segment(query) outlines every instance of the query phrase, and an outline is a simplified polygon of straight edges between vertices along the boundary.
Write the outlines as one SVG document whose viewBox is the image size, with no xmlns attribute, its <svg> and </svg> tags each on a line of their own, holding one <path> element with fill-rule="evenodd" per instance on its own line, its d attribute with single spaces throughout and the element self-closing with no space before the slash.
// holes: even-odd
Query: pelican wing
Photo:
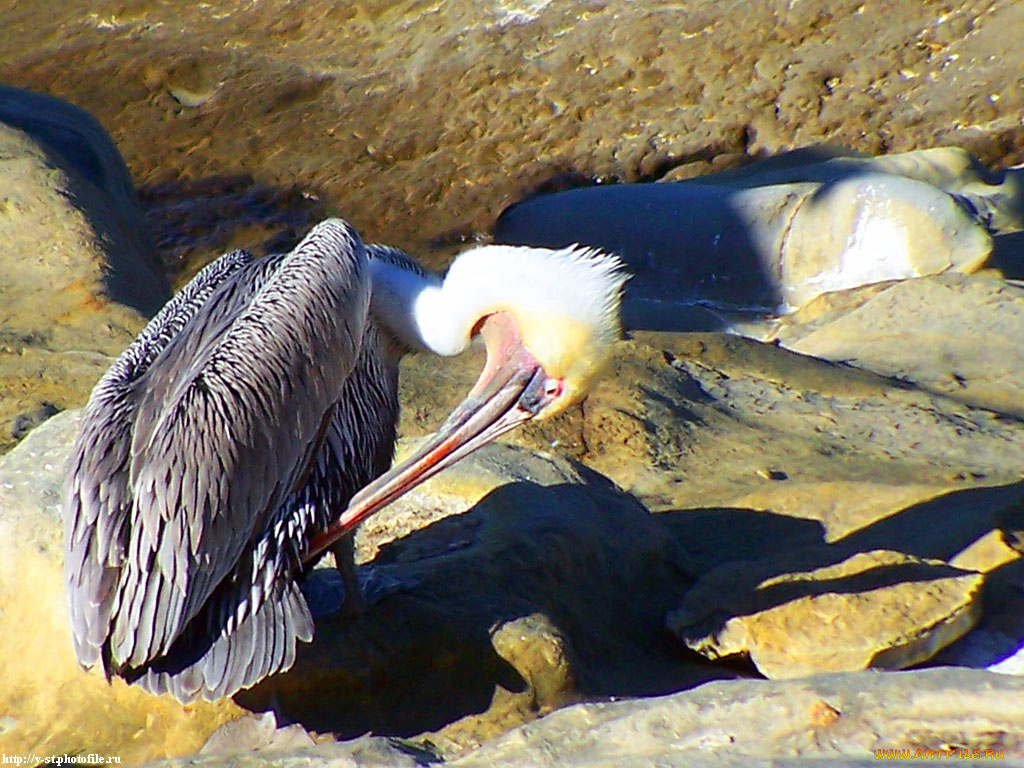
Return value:
<svg viewBox="0 0 1024 768">
<path fill-rule="evenodd" d="M 279 573 L 280 563 L 259 562 L 259 542 L 272 538 L 283 501 L 303 482 L 324 435 L 330 411 L 358 355 L 366 322 L 369 293 L 365 251 L 357 235 L 340 221 L 328 221 L 314 229 L 292 253 L 255 262 L 226 279 L 130 387 L 136 404 L 128 454 L 127 485 L 132 510 L 122 535 L 116 584 L 105 585 L 108 642 L 111 663 L 121 669 L 138 669 L 168 652 L 200 613 L 187 635 L 220 616 L 220 634 L 228 635 L 256 613 L 279 589 L 255 589 L 255 584 Z M 205 669 L 212 678 L 201 686 L 216 691 L 232 666 L 253 661 L 223 658 L 232 644 L 216 641 L 215 631 Z M 220 597 L 204 612 L 215 592 L 221 596 L 238 595 L 237 605 Z M 293 628 L 295 636 L 308 636 L 309 627 Z M 289 636 L 280 647 L 295 643 Z M 273 654 L 287 660 L 288 652 Z"/>
<path fill-rule="evenodd" d="M 66 545 L 65 571 L 68 587 L 73 641 L 78 659 L 87 667 L 97 661 L 108 630 L 109 619 L 126 550 L 126 532 L 132 504 L 128 484 L 131 432 L 136 412 L 133 385 L 171 341 L 204 306 L 216 288 L 254 259 L 247 251 L 233 251 L 207 266 L 155 316 L 139 336 L 122 354 L 97 384 L 86 407 L 82 427 L 73 447 L 67 482 L 64 516 Z"/>
</svg>

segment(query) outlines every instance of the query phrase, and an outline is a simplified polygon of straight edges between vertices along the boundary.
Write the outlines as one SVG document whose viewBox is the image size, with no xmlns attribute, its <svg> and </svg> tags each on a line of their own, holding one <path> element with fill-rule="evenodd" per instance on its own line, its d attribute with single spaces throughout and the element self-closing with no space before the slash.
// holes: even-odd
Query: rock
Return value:
<svg viewBox="0 0 1024 768">
<path fill-rule="evenodd" d="M 120 757 L 124 763 L 196 752 L 222 724 L 244 714 L 231 700 L 184 706 L 168 696 L 154 697 L 117 679 L 108 685 L 100 671 L 82 672 L 73 655 L 63 575 L 63 536 L 60 519 L 64 472 L 72 440 L 80 422 L 80 410 L 71 410 L 52 417 L 0 460 L 0 682 L 0 710 L 7 724 L 0 736 L 0 748 L 8 754 L 73 754 L 83 752 Z"/>
<path fill-rule="evenodd" d="M 1019 500 L 1004 510 L 1000 527 L 981 536 L 971 545 L 956 555 L 950 562 L 958 567 L 968 567 L 986 573 L 986 583 L 983 593 L 984 614 L 977 628 L 960 641 L 937 656 L 936 663 L 984 668 L 1005 674 L 1024 675 L 1024 561 L 1019 550 L 1012 546 L 1013 528 L 1019 526 L 1024 515 L 1024 507 Z"/>
<path fill-rule="evenodd" d="M 761 579 L 799 580 L 802 573 L 847 560 L 854 570 L 863 569 L 863 553 L 886 551 L 894 561 L 882 569 L 896 581 L 884 589 L 869 584 L 853 594 L 829 594 L 795 600 L 790 613 L 766 611 L 760 622 L 787 621 L 754 659 L 760 670 L 772 675 L 801 674 L 828 664 L 904 666 L 920 662 L 961 637 L 976 623 L 988 651 L 941 656 L 968 666 L 992 667 L 1024 644 L 1015 570 L 1019 552 L 1005 542 L 1021 524 L 1021 423 L 919 386 L 746 339 L 709 335 L 640 334 L 617 349 L 609 373 L 579 410 L 553 422 L 518 431 L 509 438 L 536 451 L 554 447 L 596 467 L 638 496 L 677 537 L 690 578 L 709 580 L 718 567 L 740 579 L 744 573 L 761 573 Z M 479 359 L 442 361 L 413 356 L 402 369 L 403 430 L 425 431 L 455 405 L 456 393 L 471 386 Z M 712 581 L 711 604 L 764 606 L 756 578 L 742 586 Z M 834 623 L 837 637 L 821 640 L 815 610 L 858 616 L 855 624 Z M 734 608 L 735 633 L 755 633 L 740 622 L 759 620 L 755 609 Z M 833 659 L 813 658 L 820 646 L 838 648 Z M 791 645 L 800 657 L 785 656 Z"/>
<path fill-rule="evenodd" d="M 304 749 L 251 748 L 235 752 L 204 754 L 169 760 L 156 760 L 142 764 L 150 768 L 187 768 L 191 766 L 228 766 L 246 768 L 262 768 L 271 764 L 284 766 L 310 768 L 321 766 L 339 768 L 417 768 L 424 765 L 439 762 L 437 757 L 431 752 L 400 740 L 368 736 L 341 742 L 326 742 Z"/>
<path fill-rule="evenodd" d="M 946 145 L 964 146 L 987 164 L 1024 162 L 1018 124 L 1024 98 L 1016 87 L 1021 55 L 1015 35 L 1024 14 L 1014 3 L 983 6 L 957 0 L 941 15 L 928 5 L 907 4 L 881 12 L 857 3 L 802 2 L 781 12 L 770 0 L 753 1 L 744 15 L 725 5 L 610 2 L 588 3 L 585 9 L 553 3 L 446 3 L 443 7 L 385 2 L 343 7 L 321 0 L 283 11 L 257 4 L 231 6 L 214 17 L 196 4 L 169 1 L 125 12 L 117 3 L 101 0 L 86 24 L 69 11 L 18 8 L 0 16 L 10 33 L 5 51 L 4 81 L 65 97 L 87 108 L 111 129 L 138 180 L 144 185 L 173 178 L 194 180 L 244 170 L 263 182 L 284 188 L 296 184 L 327 200 L 366 236 L 442 261 L 450 245 L 488 232 L 500 210 L 537 188 L 571 180 L 632 182 L 696 176 L 797 147 L 828 143 L 875 155 Z"/>
<path fill-rule="evenodd" d="M 973 272 L 985 261 L 992 249 L 991 238 L 974 211 L 989 204 L 1004 227 L 1019 230 L 1018 209 L 1024 208 L 1019 171 L 1007 172 L 1001 184 L 986 184 L 961 150 L 939 149 L 875 159 L 838 158 L 819 163 L 786 163 L 784 157 L 736 171 L 676 183 L 603 185 L 536 197 L 510 207 L 499 218 L 494 231 L 497 242 L 553 247 L 582 243 L 620 254 L 634 276 L 625 290 L 624 321 L 627 327 L 691 331 L 669 316 L 674 311 L 688 321 L 694 307 L 731 311 L 791 312 L 824 293 L 851 289 L 862 285 L 947 272 Z M 962 202 L 967 188 L 979 202 L 969 210 Z M 724 320 L 703 329 L 712 330 L 728 326 Z"/>
<path fill-rule="evenodd" d="M 592 471 L 555 457 L 499 444 L 485 447 L 385 509 L 359 527 L 356 559 L 371 562 L 376 576 L 400 586 L 354 623 L 333 615 L 318 621 L 316 638 L 310 646 L 300 646 L 295 667 L 236 697 L 247 708 L 261 710 L 271 703 L 283 716 L 308 728 L 349 737 L 368 731 L 408 736 L 430 731 L 429 740 L 443 755 L 456 755 L 540 714 L 584 697 L 665 692 L 717 674 L 693 659 L 679 656 L 663 629 L 663 617 L 688 584 L 673 539 L 644 508 Z"/>
<path fill-rule="evenodd" d="M 786 578 L 867 552 L 886 550 L 907 561 L 904 572 L 947 573 L 961 591 L 947 590 L 932 605 L 931 619 L 922 611 L 909 628 L 901 611 L 884 608 L 902 600 L 929 601 L 929 577 L 904 578 L 891 592 L 861 601 L 878 623 L 864 622 L 849 639 L 876 644 L 856 650 L 862 665 L 875 653 L 904 665 L 928 656 L 966 632 L 982 613 L 978 633 L 994 632 L 1003 656 L 960 656 L 958 663 L 990 667 L 1024 642 L 1013 578 L 1017 550 L 1002 541 L 1020 528 L 1022 423 L 900 380 L 794 353 L 778 346 L 728 336 L 639 333 L 618 348 L 609 373 L 581 407 L 558 420 L 515 432 L 509 439 L 538 451 L 554 447 L 594 466 L 640 497 L 679 540 L 687 573 L 697 580 L 719 567 Z M 469 388 L 481 361 L 440 361 L 414 356 L 403 367 L 403 431 L 425 431 L 456 403 L 456 392 Z M 756 579 L 744 589 L 731 588 L 738 601 L 756 599 Z M 942 564 L 989 574 L 982 593 L 980 577 Z"/>
<path fill-rule="evenodd" d="M 793 554 L 780 559 L 724 565 L 708 573 L 686 596 L 681 607 L 668 616 L 668 625 L 692 649 L 712 659 L 746 653 L 760 672 L 770 678 L 799 677 L 821 672 L 853 671 L 872 667 L 902 669 L 928 659 L 976 625 L 981 612 L 980 597 L 983 575 L 951 567 L 939 561 L 923 561 L 895 551 L 860 552 L 838 562 L 816 564 L 807 571 L 796 571 Z"/>
<path fill-rule="evenodd" d="M 670 766 L 768 766 L 788 758 L 795 762 L 829 759 L 828 765 L 857 766 L 876 763 L 876 750 L 909 750 L 909 756 L 931 749 L 930 760 L 942 749 L 993 751 L 1010 760 L 1024 759 L 1024 682 L 981 672 L 945 669 L 911 673 L 837 674 L 784 682 L 735 681 L 711 683 L 693 691 L 642 701 L 576 705 L 521 728 L 452 764 L 461 768 L 481 766 L 605 766 L 648 763 Z"/>
<path fill-rule="evenodd" d="M 909 672 L 874 672 L 827 674 L 798 680 L 774 681 L 739 680 L 714 682 L 661 698 L 576 704 L 521 727 L 449 764 L 456 768 L 509 768 L 517 766 L 589 768 L 654 764 L 672 768 L 765 767 L 787 764 L 861 768 L 886 759 L 917 760 L 916 765 L 937 760 L 996 760 L 1014 765 L 1024 760 L 1024 680 L 975 670 L 938 669 Z M 360 741 L 265 757 L 259 754 L 190 758 L 187 765 L 205 768 L 241 765 L 256 768 L 272 764 L 281 768 L 324 768 L 335 765 L 409 766 L 417 763 L 382 740 L 364 738 Z M 163 766 L 185 766 L 181 760 L 151 764 Z M 367 757 L 368 748 L 377 747 L 372 760 Z"/>
<path fill-rule="evenodd" d="M 822 539 L 826 544 L 839 541 L 854 533 L 868 529 L 873 525 L 917 504 L 926 503 L 956 490 L 955 486 L 875 483 L 868 481 L 838 480 L 830 481 L 796 483 L 776 482 L 756 490 L 734 501 L 736 508 L 758 510 L 820 523 Z M 966 564 L 959 567 L 972 568 Z"/>
<path fill-rule="evenodd" d="M 937 14 L 934 5 L 754 1 L 739 15 L 730 4 L 590 3 L 240 4 L 212 13 L 202 4 L 170 1 L 129 6 L 100 0 L 83 15 L 71 7 L 21 3 L 0 11 L 3 80 L 69 98 L 110 128 L 132 171 L 145 186 L 164 182 L 216 189 L 209 181 L 247 174 L 250 195 L 214 194 L 179 229 L 220 232 L 219 244 L 254 216 L 272 231 L 280 206 L 265 203 L 292 198 L 342 213 L 370 240 L 385 241 L 442 267 L 455 244 L 486 236 L 501 209 L 537 190 L 569 184 L 678 180 L 824 141 L 876 155 L 956 143 L 992 166 L 1024 162 L 1017 82 L 1024 8 L 957 0 Z M 362 681 L 365 690 L 380 682 L 379 695 L 349 724 L 393 733 L 417 733 L 416 711 L 465 725 L 465 732 L 425 737 L 415 746 L 364 738 L 354 745 L 318 746 L 281 758 L 282 763 L 412 764 L 437 758 L 424 739 L 437 739 L 447 753 L 575 697 L 633 696 L 685 686 L 709 673 L 657 630 L 693 579 L 728 561 L 771 559 L 789 548 L 851 546 L 986 568 L 981 625 L 947 653 L 984 632 L 1012 639 L 1019 571 L 1020 421 L 1010 415 L 1013 386 L 998 384 L 998 400 L 979 385 L 969 399 L 912 375 L 906 382 L 765 345 L 701 335 L 690 339 L 645 337 L 624 347 L 613 368 L 615 380 L 561 419 L 521 431 L 514 440 L 533 451 L 554 450 L 590 462 L 660 512 L 646 519 L 685 554 L 618 582 L 608 609 L 618 620 L 598 622 L 607 568 L 571 571 L 589 576 L 588 590 L 538 606 L 537 573 L 511 557 L 514 572 L 471 597 L 433 576 L 385 598 L 352 629 L 354 654 L 375 653 L 364 667 L 380 674 Z M 680 709 L 658 710 L 649 721 L 626 715 L 662 702 L 591 705 L 563 712 L 575 727 L 501 742 L 510 763 L 644 761 L 652 753 L 667 764 L 700 765 L 702 744 L 722 746 L 709 755 L 738 764 L 821 757 L 866 764 L 871 748 L 927 742 L 1017 748 L 1018 680 L 943 670 L 934 676 L 865 674 L 778 685 L 750 681 L 679 694 Z M 26 396 L 2 414 L 4 429 L 31 422 L 47 403 L 64 410 L 84 400 L 63 395 L 64 381 L 95 379 L 142 321 L 90 324 L 85 343 L 57 356 L 20 333 L 0 362 L 5 380 Z M 463 519 L 419 529 L 413 520 L 397 546 L 381 540 L 379 571 L 427 568 L 479 550 L 493 510 L 542 506 L 493 492 Z M 403 424 L 425 432 L 467 368 L 436 362 L 446 376 L 422 383 Z M 2 737 L 27 733 L 27 720 L 47 750 L 65 745 L 93 750 L 93 734 L 70 738 L 64 718 L 47 725 L 48 710 L 21 720 L 0 710 Z M 93 711 L 108 712 L 100 745 L 123 718 L 119 708 L 93 703 L 81 722 L 94 731 Z M 572 499 L 585 533 L 600 515 L 576 495 L 584 492 L 535 491 Z M 46 643 L 64 626 L 57 618 L 25 617 Z M 996 238 L 996 254 L 1020 249 L 1015 234 Z M 63 338 L 78 326 L 59 322 L 38 333 Z M 530 555 L 544 550 L 546 534 L 530 528 Z M 665 735 L 673 746 L 640 744 L 646 732 Z M 970 215 L 976 189 L 954 190 Z M 238 756 L 204 756 L 194 760 L 237 764 Z M 197 733 L 174 742 L 182 751 L 202 740 Z M 398 686 L 419 686 L 409 699 L 391 694 Z M 419 631 L 427 642 L 406 641 L 402 631 Z M 857 290 L 857 302 L 888 285 Z M 54 681 L 67 680 L 58 655 Z"/>
<path fill-rule="evenodd" d="M 911 502 L 911 486 L 919 487 L 919 502 L 947 489 L 1018 482 L 1024 447 L 1021 422 L 913 385 L 837 363 L 832 363 L 747 339 L 709 334 L 637 334 L 635 340 L 619 346 L 609 374 L 578 411 L 558 426 L 575 434 L 580 449 L 574 454 L 658 511 L 740 506 L 747 495 L 785 484 L 786 488 L 841 482 L 899 487 L 904 501 Z M 515 438 L 530 446 L 555 437 L 552 432 L 523 432 Z M 564 438 L 559 444 L 572 451 L 572 439 Z M 796 516 L 818 518 L 817 510 Z"/>
<path fill-rule="evenodd" d="M 72 289 L 71 305 L 49 308 L 33 294 L 22 295 L 9 290 L 5 300 L 50 310 L 54 318 L 83 302 L 83 292 L 102 293 L 105 298 L 152 317 L 170 296 L 164 266 L 150 241 L 132 181 L 121 155 L 98 121 L 83 109 L 53 97 L 0 85 L 0 118 L 6 198 L 2 217 L 4 241 L 11 247 L 40 255 L 36 273 L 18 276 L 21 289 L 51 292 L 59 300 L 61 289 Z"/>
<path fill-rule="evenodd" d="M 369 731 L 428 738 L 443 754 L 458 754 L 521 723 L 583 697 L 661 693 L 723 675 L 692 659 L 680 657 L 662 630 L 663 614 L 677 603 L 688 581 L 679 566 L 676 542 L 642 506 L 591 470 L 562 459 L 496 444 L 483 449 L 371 519 L 359 530 L 358 553 L 385 583 L 398 585 L 358 621 L 332 616 L 318 622 L 315 643 L 301 646 L 295 667 L 236 697 L 240 705 L 257 712 L 271 708 L 289 723 L 351 737 Z M 244 710 L 231 701 L 185 705 L 79 669 L 72 655 L 62 572 L 63 539 L 59 520 L 65 464 L 82 412 L 72 409 L 49 419 L 0 461 L 0 675 L 0 712 L 11 719 L 3 738 L 5 747 L 20 752 L 44 747 L 58 754 L 83 748 L 135 760 L 192 753 Z M 208 749 L 294 747 L 302 732 L 282 733 L 261 719 L 223 729 Z"/>
<path fill-rule="evenodd" d="M 1024 286 L 988 275 L 947 275 L 892 284 L 869 294 L 852 294 L 809 308 L 809 320 L 798 314 L 784 321 L 774 336 L 786 347 L 810 355 L 843 361 L 893 377 L 914 382 L 919 386 L 975 406 L 1018 417 L 1024 417 L 1024 393 L 1020 371 L 1024 369 L 1024 354 L 1018 342 L 1024 332 Z"/>
<path fill-rule="evenodd" d="M 0 234 L 7 262 L 0 265 L 6 277 L 0 287 L 0 303 L 5 311 L 0 340 L 0 452 L 9 449 L 41 414 L 80 405 L 111 360 L 106 356 L 119 353 L 141 328 L 144 314 L 155 312 L 170 295 L 162 264 L 151 245 L 128 172 L 118 152 L 97 121 L 82 110 L 59 100 L 9 87 L 0 87 L 0 173 L 5 194 L 0 204 Z"/>
<path fill-rule="evenodd" d="M 257 750 L 290 751 L 315 746 L 315 741 L 301 726 L 295 725 L 278 727 L 274 712 L 266 712 L 261 715 L 249 715 L 227 723 L 214 732 L 199 751 L 200 754 L 221 754 L 228 755 Z"/>
</svg>

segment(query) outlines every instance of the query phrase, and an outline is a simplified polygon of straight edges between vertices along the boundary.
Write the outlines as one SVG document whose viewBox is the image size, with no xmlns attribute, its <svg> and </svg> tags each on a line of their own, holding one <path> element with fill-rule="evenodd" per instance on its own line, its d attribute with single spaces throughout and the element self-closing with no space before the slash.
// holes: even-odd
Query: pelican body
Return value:
<svg viewBox="0 0 1024 768">
<path fill-rule="evenodd" d="M 353 229 L 336 218 L 316 226 L 291 253 L 258 258 L 239 250 L 215 260 L 164 307 L 100 380 L 89 399 L 69 470 L 65 508 L 66 570 L 73 641 L 79 663 L 184 701 L 223 698 L 293 665 L 297 641 L 311 641 L 315 627 L 299 583 L 321 554 L 332 549 L 346 585 L 346 602 L 360 602 L 350 536 L 361 520 L 469 452 L 527 419 L 556 413 L 583 396 L 619 334 L 618 303 L 624 277 L 615 258 L 580 249 L 553 250 L 485 246 L 459 256 L 443 281 L 397 249 L 364 244 Z M 396 437 L 399 359 L 411 349 L 457 355 L 478 335 L 488 344 L 488 363 L 468 397 L 417 454 L 389 471 Z"/>
</svg>

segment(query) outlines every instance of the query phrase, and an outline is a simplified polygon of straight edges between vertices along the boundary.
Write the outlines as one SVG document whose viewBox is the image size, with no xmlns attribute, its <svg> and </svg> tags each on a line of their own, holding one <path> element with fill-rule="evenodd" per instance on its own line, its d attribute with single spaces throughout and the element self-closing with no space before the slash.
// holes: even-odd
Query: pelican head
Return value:
<svg viewBox="0 0 1024 768">
<path fill-rule="evenodd" d="M 519 356 L 524 367 L 531 358 L 545 375 L 545 405 L 534 415 L 546 419 L 582 399 L 606 363 L 613 342 L 620 338 L 619 304 L 622 285 L 626 277 L 617 258 L 576 246 L 560 250 L 507 246 L 485 246 L 463 253 L 452 265 L 440 289 L 424 291 L 417 297 L 415 310 L 427 347 L 441 354 L 458 354 L 479 334 L 488 348 L 489 366 L 505 362 L 503 358 Z"/>
<path fill-rule="evenodd" d="M 372 312 L 403 346 L 444 355 L 457 355 L 479 337 L 487 349 L 487 361 L 473 389 L 436 432 L 416 452 L 358 493 L 330 529 L 313 540 L 305 558 L 312 559 L 374 512 L 459 459 L 527 420 L 549 418 L 582 399 L 605 367 L 615 341 L 621 337 L 619 310 L 622 287 L 628 277 L 617 258 L 579 245 L 559 250 L 491 244 L 473 249 L 458 256 L 443 279 L 411 270 L 393 258 L 375 258 L 371 245 Z"/>
</svg>

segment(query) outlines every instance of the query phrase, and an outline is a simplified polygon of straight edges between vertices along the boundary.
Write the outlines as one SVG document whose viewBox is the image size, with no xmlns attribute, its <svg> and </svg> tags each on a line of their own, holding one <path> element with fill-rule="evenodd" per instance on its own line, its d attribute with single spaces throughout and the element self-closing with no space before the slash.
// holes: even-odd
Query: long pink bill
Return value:
<svg viewBox="0 0 1024 768">
<path fill-rule="evenodd" d="M 488 349 L 487 363 L 478 380 L 464 401 L 456 408 L 437 432 L 409 458 L 393 467 L 355 495 L 344 512 L 326 529 L 312 538 L 303 556 L 303 563 L 310 563 L 365 519 L 413 488 L 487 443 L 533 417 L 557 394 L 557 381 L 551 380 L 520 342 L 513 322 L 506 315 L 494 315 L 485 322 L 481 330 Z"/>
</svg>

